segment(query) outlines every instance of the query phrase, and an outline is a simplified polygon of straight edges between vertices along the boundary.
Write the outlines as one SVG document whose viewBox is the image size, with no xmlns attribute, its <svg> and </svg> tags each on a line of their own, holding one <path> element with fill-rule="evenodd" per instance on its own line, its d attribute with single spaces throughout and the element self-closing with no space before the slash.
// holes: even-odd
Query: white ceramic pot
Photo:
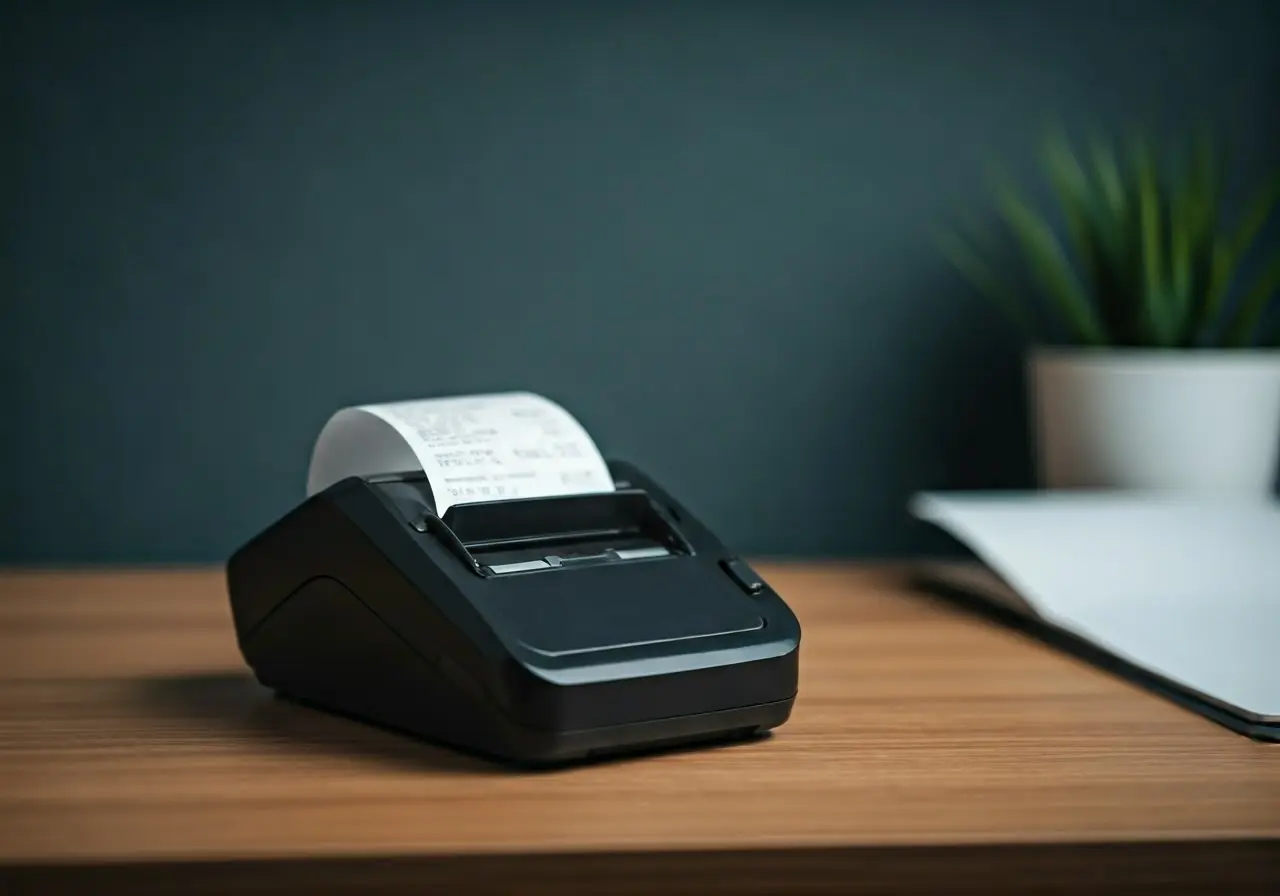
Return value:
<svg viewBox="0 0 1280 896">
<path fill-rule="evenodd" d="M 1039 349 L 1028 356 L 1028 376 L 1040 484 L 1051 489 L 1125 489 L 1266 495 L 1274 491 L 1280 454 L 1280 351 L 1224 350 L 1164 351 L 1159 350 Z"/>
</svg>

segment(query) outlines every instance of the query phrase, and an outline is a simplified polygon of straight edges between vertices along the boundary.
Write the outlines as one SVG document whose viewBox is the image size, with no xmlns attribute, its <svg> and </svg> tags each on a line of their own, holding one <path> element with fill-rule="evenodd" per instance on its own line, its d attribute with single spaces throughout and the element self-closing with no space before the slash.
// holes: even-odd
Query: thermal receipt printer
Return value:
<svg viewBox="0 0 1280 896">
<path fill-rule="evenodd" d="M 800 627 L 794 615 L 770 585 L 657 483 L 630 463 L 605 460 L 580 425 L 557 404 L 529 392 L 350 407 L 331 417 L 315 447 L 305 499 L 238 550 L 227 563 L 227 580 L 238 646 L 259 681 L 284 697 L 489 757 L 521 764 L 552 764 L 673 745 L 743 737 L 773 729 L 788 720 L 797 692 Z"/>
</svg>

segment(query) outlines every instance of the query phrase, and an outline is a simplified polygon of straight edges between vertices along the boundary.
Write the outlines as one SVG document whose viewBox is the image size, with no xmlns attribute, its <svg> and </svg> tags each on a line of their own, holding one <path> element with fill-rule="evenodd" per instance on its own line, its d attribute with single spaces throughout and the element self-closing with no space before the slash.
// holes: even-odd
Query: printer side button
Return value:
<svg viewBox="0 0 1280 896">
<path fill-rule="evenodd" d="M 744 561 L 736 558 L 722 561 L 721 565 L 729 576 L 742 588 L 749 594 L 758 594 L 764 587 L 765 583 Z"/>
</svg>

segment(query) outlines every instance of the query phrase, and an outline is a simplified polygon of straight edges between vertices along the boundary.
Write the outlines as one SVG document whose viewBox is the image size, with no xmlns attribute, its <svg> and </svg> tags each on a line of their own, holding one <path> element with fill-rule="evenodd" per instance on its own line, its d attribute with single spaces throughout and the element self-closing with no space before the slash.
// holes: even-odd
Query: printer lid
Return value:
<svg viewBox="0 0 1280 896">
<path fill-rule="evenodd" d="M 523 575 L 503 581 L 501 588 L 487 589 L 483 599 L 509 626 L 511 631 L 527 648 L 552 657 L 760 630 L 765 624 L 750 599 L 717 565 L 696 562 L 692 557 L 675 557 L 636 561 L 623 567 L 604 565 Z"/>
<path fill-rule="evenodd" d="M 528 649 L 550 658 L 746 633 L 766 626 L 753 595 L 714 558 L 699 557 L 675 521 L 643 489 L 629 488 L 613 492 L 455 505 L 439 517 L 429 507 L 429 487 L 420 475 L 400 474 L 371 480 L 408 518 L 420 520 L 419 531 L 436 538 L 466 572 L 466 597 L 510 637 Z"/>
</svg>

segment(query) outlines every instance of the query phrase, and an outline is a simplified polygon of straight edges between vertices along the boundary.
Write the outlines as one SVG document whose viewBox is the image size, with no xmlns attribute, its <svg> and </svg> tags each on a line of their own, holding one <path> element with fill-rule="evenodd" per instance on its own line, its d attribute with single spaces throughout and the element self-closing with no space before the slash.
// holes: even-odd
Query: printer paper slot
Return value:
<svg viewBox="0 0 1280 896">
<path fill-rule="evenodd" d="M 632 490 L 611 493 L 483 503 L 453 506 L 442 518 L 443 525 L 464 548 L 482 574 L 504 574 L 609 563 L 630 562 L 691 554 L 691 548 L 672 521 L 664 516 L 644 491 Z"/>
</svg>

